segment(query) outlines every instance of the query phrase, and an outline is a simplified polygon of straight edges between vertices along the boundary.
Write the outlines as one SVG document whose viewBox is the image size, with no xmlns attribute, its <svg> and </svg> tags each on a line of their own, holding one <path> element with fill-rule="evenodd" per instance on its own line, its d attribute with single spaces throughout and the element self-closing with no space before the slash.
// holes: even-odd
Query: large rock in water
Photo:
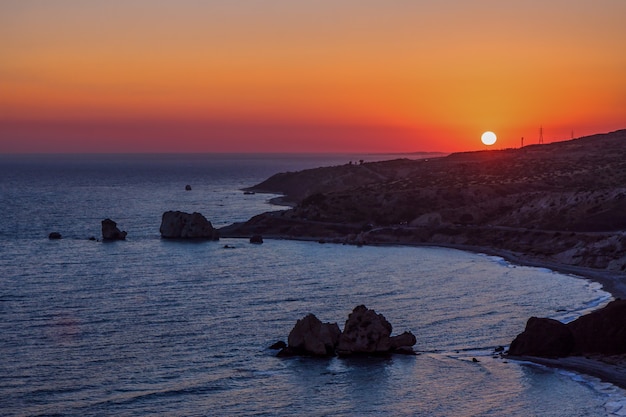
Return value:
<svg viewBox="0 0 626 417">
<path fill-rule="evenodd" d="M 314 314 L 309 314 L 302 319 L 298 320 L 288 337 L 288 341 L 287 348 L 280 354 L 284 356 L 297 354 L 302 355 L 325 356 L 333 356 L 341 333 L 337 323 L 322 323 Z"/>
<path fill-rule="evenodd" d="M 603 308 L 586 315 L 582 316 L 570 323 L 564 324 L 552 319 L 533 317 L 529 319 L 524 332 L 517 336 L 509 348 L 509 354 L 517 356 L 562 357 L 574 355 L 596 354 L 611 355 L 626 354 L 626 300 L 615 300 Z"/>
<path fill-rule="evenodd" d="M 554 319 L 531 317 L 527 322 L 525 330 L 514 339 L 510 346 L 509 351 L 509 355 L 520 356 L 559 357 L 568 356 L 572 351 L 574 347 L 574 337 L 568 326 Z"/>
<path fill-rule="evenodd" d="M 357 354 L 388 354 L 395 350 L 402 348 L 408 348 L 412 346 L 416 343 L 416 338 L 411 333 L 407 332 L 395 337 L 391 337 L 392 326 L 385 318 L 382 314 L 378 314 L 373 310 L 367 309 L 363 304 L 355 308 L 346 321 L 343 333 L 341 334 L 337 348 L 337 353 L 341 356 L 347 356 Z"/>
<path fill-rule="evenodd" d="M 322 356 L 333 356 L 337 353 L 341 356 L 347 356 L 363 354 L 384 355 L 392 353 L 415 354 L 411 347 L 417 342 L 413 333 L 407 332 L 397 336 L 391 337 L 392 325 L 380 314 L 361 305 L 353 310 L 348 319 L 343 334 L 336 323 L 323 323 L 312 314 L 309 314 L 302 319 L 298 321 L 288 337 L 288 345 L 279 352 L 279 356 L 305 355 Z"/>
<path fill-rule="evenodd" d="M 191 214 L 179 211 L 168 211 L 163 214 L 160 228 L 161 238 L 184 239 L 206 239 L 219 240 L 219 231 L 212 226 L 212 225 L 202 214 L 195 212 Z"/>
<path fill-rule="evenodd" d="M 117 224 L 112 220 L 107 218 L 101 222 L 102 228 L 102 236 L 103 240 L 124 240 L 127 235 L 127 231 L 121 231 L 117 228 Z"/>
<path fill-rule="evenodd" d="M 610 355 L 626 354 L 626 300 L 615 300 L 606 305 L 605 307 L 583 316 L 568 324 L 569 327 L 574 336 L 575 342 L 573 353 L 579 355 L 596 353 Z"/>
</svg>

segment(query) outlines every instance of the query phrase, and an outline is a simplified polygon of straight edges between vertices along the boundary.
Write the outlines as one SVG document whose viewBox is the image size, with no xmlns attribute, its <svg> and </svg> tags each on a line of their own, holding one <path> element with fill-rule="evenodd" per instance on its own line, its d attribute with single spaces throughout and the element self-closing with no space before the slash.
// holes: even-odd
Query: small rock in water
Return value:
<svg viewBox="0 0 626 417">
<path fill-rule="evenodd" d="M 51 232 L 48 237 L 52 240 L 57 240 L 62 238 L 62 235 L 58 232 Z"/>
<path fill-rule="evenodd" d="M 278 341 L 270 346 L 269 349 L 276 350 L 278 350 L 283 349 L 287 347 L 287 344 L 283 341 Z"/>
<path fill-rule="evenodd" d="M 117 223 L 112 220 L 107 218 L 101 222 L 102 228 L 102 236 L 103 240 L 125 240 L 127 233 L 126 231 L 120 231 L 118 227 L 117 228 Z"/>
<path fill-rule="evenodd" d="M 191 191 L 192 189 L 192 188 L 188 183 L 185 187 L 186 192 L 187 191 Z"/>
</svg>

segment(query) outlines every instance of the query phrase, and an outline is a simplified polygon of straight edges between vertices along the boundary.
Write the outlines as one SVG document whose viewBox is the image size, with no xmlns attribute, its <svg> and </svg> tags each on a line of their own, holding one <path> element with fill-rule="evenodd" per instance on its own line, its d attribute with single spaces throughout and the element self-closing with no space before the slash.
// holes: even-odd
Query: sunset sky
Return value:
<svg viewBox="0 0 626 417">
<path fill-rule="evenodd" d="M 489 129 L 499 135 L 495 148 L 518 147 L 523 136 L 526 144 L 537 143 L 540 125 L 546 142 L 626 128 L 626 0 L 527 0 L 523 1 L 479 0 L 315 0 L 171 0 L 0 0 L 0 153 L 29 152 L 373 152 L 454 151 L 483 149 L 479 135 Z"/>
</svg>

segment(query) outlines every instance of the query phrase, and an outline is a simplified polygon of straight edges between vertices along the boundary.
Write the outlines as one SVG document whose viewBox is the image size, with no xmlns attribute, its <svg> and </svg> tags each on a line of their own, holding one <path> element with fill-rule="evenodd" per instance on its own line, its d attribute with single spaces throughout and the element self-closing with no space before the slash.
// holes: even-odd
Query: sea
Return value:
<svg viewBox="0 0 626 417">
<path fill-rule="evenodd" d="M 267 239 L 260 246 L 239 238 L 214 241 L 173 241 L 159 238 L 161 215 L 168 210 L 202 213 L 216 227 L 246 220 L 259 213 L 285 208 L 269 204 L 272 194 L 244 194 L 242 188 L 255 185 L 275 173 L 360 161 L 394 159 L 393 155 L 157 154 L 149 155 L 0 155 L 0 414 L 4 416 L 532 416 L 589 416 L 626 415 L 626 393 L 612 384 L 572 372 L 504 359 L 495 353 L 496 347 L 507 347 L 531 316 L 550 317 L 567 322 L 612 300 L 598 283 L 545 269 L 511 264 L 498 257 L 437 247 L 361 246 Z M 361 303 L 383 315 L 393 325 L 393 334 L 411 331 L 417 337 L 416 356 L 339 358 L 279 357 L 268 346 L 287 337 L 297 320 L 312 312 L 323 322 L 337 322 L 342 329 L 350 312 Z M 129 233 L 125 241 L 101 242 L 101 221 L 108 217 Z M 50 232 L 60 232 L 61 240 L 47 239 Z"/>
</svg>

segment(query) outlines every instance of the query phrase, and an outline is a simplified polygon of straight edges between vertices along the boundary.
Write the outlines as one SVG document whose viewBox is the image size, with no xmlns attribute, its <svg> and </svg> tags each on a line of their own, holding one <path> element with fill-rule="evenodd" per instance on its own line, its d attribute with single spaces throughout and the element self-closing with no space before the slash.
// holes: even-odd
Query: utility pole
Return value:
<svg viewBox="0 0 626 417">
<path fill-rule="evenodd" d="M 539 144 L 543 144 L 544 142 L 543 134 L 543 130 L 542 125 L 539 130 Z"/>
</svg>

